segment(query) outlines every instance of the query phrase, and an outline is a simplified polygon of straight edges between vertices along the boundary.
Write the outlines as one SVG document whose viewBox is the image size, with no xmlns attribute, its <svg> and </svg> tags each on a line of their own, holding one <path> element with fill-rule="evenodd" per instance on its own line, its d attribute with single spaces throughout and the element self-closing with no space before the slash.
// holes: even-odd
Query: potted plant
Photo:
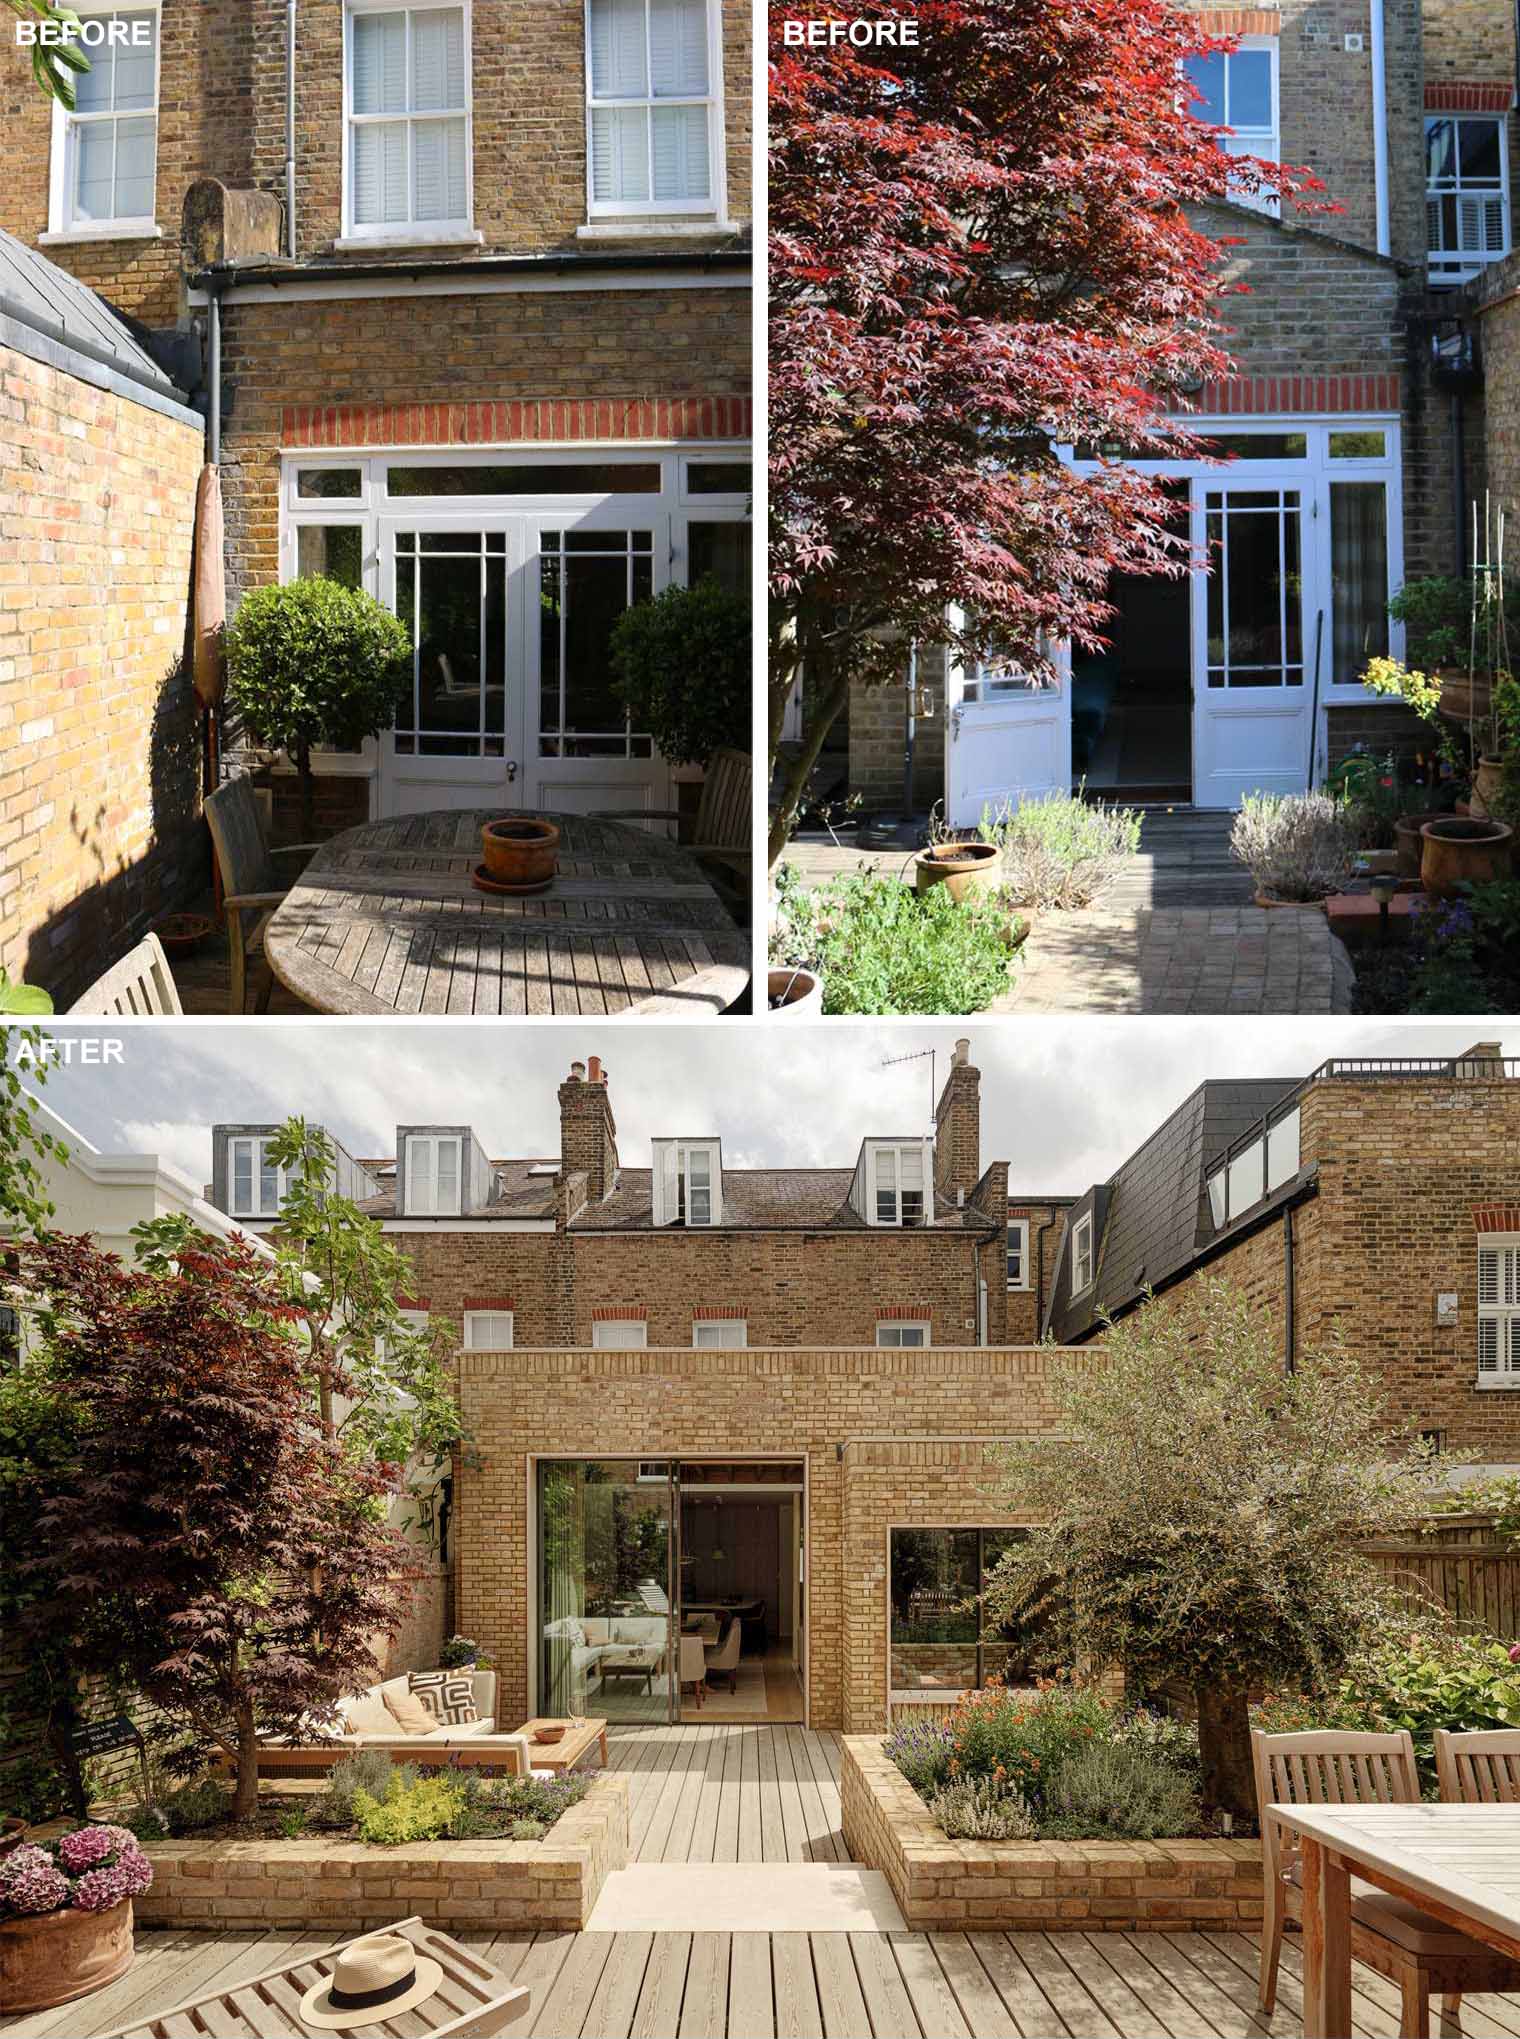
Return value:
<svg viewBox="0 0 1520 2039">
<path fill-rule="evenodd" d="M 958 904 L 968 899 L 995 893 L 1003 883 L 1001 853 L 997 842 L 981 840 L 961 841 L 941 836 L 915 855 L 915 888 L 922 895 L 941 885 Z"/>
<path fill-rule="evenodd" d="M 1391 617 L 1405 626 L 1409 659 L 1435 690 L 1434 708 L 1454 721 L 1467 721 L 1474 711 L 1474 700 L 1482 676 L 1471 672 L 1474 585 L 1464 577 L 1428 576 L 1408 580 L 1388 605 Z M 1411 698 L 1410 705 L 1423 715 L 1428 711 Z M 1392 665 L 1394 661 L 1373 661 L 1377 665 Z"/>
<path fill-rule="evenodd" d="M 461 1635 L 454 1635 L 444 1641 L 439 1650 L 439 1667 L 446 1670 L 459 1669 L 490 1668 L 493 1661 L 489 1653 L 472 1639 Z"/>
<path fill-rule="evenodd" d="M 1427 895 L 1434 898 L 1455 898 L 1466 885 L 1506 878 L 1510 875 L 1512 830 L 1507 824 L 1486 817 L 1450 815 L 1428 821 L 1422 826 L 1423 851 L 1420 882 Z"/>
<path fill-rule="evenodd" d="M 89 1824 L 42 1846 L 21 1845 L 0 1858 L 0 2013 L 11 2015 L 54 2007 L 101 1989 L 126 1973 L 134 1958 L 132 1899 L 152 1886 L 153 1868 L 133 1835 L 123 1827 Z"/>
<path fill-rule="evenodd" d="M 1498 819 L 1513 818 L 1510 812 L 1520 788 L 1520 682 L 1506 669 L 1495 680 L 1484 748 L 1475 763 L 1469 809 L 1474 815 Z"/>
<path fill-rule="evenodd" d="M 310 838 L 313 825 L 312 749 L 322 745 L 352 749 L 390 725 L 411 677 L 411 639 L 405 626 L 369 594 L 314 576 L 283 585 L 257 588 L 245 594 L 226 633 L 227 703 L 254 737 L 287 753 L 299 776 L 303 838 Z"/>
<path fill-rule="evenodd" d="M 633 730 L 650 734 L 661 754 L 673 765 L 705 766 L 720 747 L 748 752 L 751 742 L 752 607 L 748 590 L 734 591 L 707 575 L 691 587 L 669 586 L 654 600 L 634 604 L 621 615 L 611 633 L 609 652 L 613 692 L 628 710 Z M 695 783 L 681 789 L 683 830 L 699 811 L 700 791 Z"/>
<path fill-rule="evenodd" d="M 492 884 L 512 891 L 542 890 L 552 883 L 557 870 L 560 836 L 559 827 L 541 816 L 508 816 L 485 823 L 481 829 L 485 874 Z"/>
<path fill-rule="evenodd" d="M 770 1011 L 800 1018 L 818 1017 L 823 1013 L 823 985 L 821 976 L 804 966 L 800 964 L 768 968 L 767 1003 Z"/>
</svg>

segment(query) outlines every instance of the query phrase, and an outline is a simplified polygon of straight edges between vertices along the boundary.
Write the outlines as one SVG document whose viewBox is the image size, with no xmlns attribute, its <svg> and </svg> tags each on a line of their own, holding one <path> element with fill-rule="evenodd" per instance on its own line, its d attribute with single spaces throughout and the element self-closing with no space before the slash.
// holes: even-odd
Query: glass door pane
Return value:
<svg viewBox="0 0 1520 2039">
<path fill-rule="evenodd" d="M 1207 683 L 1211 690 L 1303 686 L 1301 495 L 1297 489 L 1209 490 L 1205 533 L 1212 558 L 1208 589 Z"/>
<path fill-rule="evenodd" d="M 507 544 L 505 532 L 404 530 L 394 535 L 396 610 L 413 639 L 413 683 L 397 714 L 395 741 L 397 754 L 440 758 L 501 759 L 505 756 Z"/>
<path fill-rule="evenodd" d="M 541 1463 L 538 1470 L 539 1711 L 547 1717 L 601 1716 L 615 1723 L 661 1723 L 671 1719 L 676 1677 L 670 1643 L 674 1558 L 672 1478 L 666 1461 L 580 1460 Z"/>
</svg>

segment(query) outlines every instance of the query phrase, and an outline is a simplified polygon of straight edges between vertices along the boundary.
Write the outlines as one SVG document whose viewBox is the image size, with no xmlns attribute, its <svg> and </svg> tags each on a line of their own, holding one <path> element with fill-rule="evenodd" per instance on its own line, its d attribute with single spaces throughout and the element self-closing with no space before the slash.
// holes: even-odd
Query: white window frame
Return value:
<svg viewBox="0 0 1520 2039">
<path fill-rule="evenodd" d="M 1474 279 L 1484 268 L 1507 258 L 1513 247 L 1507 114 L 1450 113 L 1426 113 L 1421 136 L 1428 150 L 1428 134 L 1435 123 L 1449 121 L 1458 126 L 1470 121 L 1492 122 L 1498 129 L 1500 154 L 1497 190 L 1489 184 L 1463 185 L 1460 170 L 1460 151 L 1458 147 L 1458 168 L 1454 178 L 1425 181 L 1427 276 L 1432 287 L 1455 287 Z M 1450 198 L 1476 197 L 1488 200 L 1500 198 L 1503 224 L 1502 247 L 1498 250 L 1440 250 L 1430 246 L 1429 211 L 1431 203 Z"/>
<path fill-rule="evenodd" d="M 77 241 L 159 239 L 163 231 L 156 218 L 162 79 L 162 0 L 72 0 L 73 10 L 80 18 L 129 13 L 150 13 L 154 16 L 153 37 L 154 81 L 152 116 L 154 123 L 154 209 L 149 214 L 98 221 L 76 220 L 73 216 L 73 132 L 78 126 L 106 119 L 145 118 L 148 109 L 139 109 L 134 115 L 82 115 L 68 112 L 57 99 L 53 101 L 49 177 L 49 221 L 47 233 L 39 237 L 41 246 Z"/>
<path fill-rule="evenodd" d="M 342 188 L 340 245 L 414 247 L 439 244 L 483 245 L 484 237 L 474 225 L 473 30 L 473 0 L 344 0 L 341 164 Z M 457 111 L 446 115 L 356 115 L 353 108 L 353 25 L 356 14 L 412 13 L 462 9 L 465 51 L 465 216 L 459 220 L 390 222 L 362 225 L 354 220 L 353 191 L 354 152 L 352 138 L 356 122 L 405 120 L 408 127 L 408 208 L 415 204 L 411 131 L 418 119 L 459 119 Z M 350 465 L 336 460 L 323 464 Z"/>
<path fill-rule="evenodd" d="M 404 1216 L 456 1217 L 463 1214 L 464 1198 L 464 1140 L 459 1134 L 407 1134 L 404 1185 L 405 1205 Z M 456 1194 L 453 1203 L 440 1205 L 437 1194 L 437 1153 L 446 1146 L 453 1148 L 456 1158 Z M 424 1145 L 431 1149 L 426 1180 L 429 1184 L 427 1201 L 419 1201 L 414 1188 L 414 1149 Z"/>
<path fill-rule="evenodd" d="M 1016 1280 L 1010 1276 L 1007 1280 L 1007 1286 L 1010 1291 L 1027 1291 L 1031 1287 L 1029 1260 L 1031 1222 L 1027 1217 L 1008 1220 L 1007 1232 L 1010 1250 L 1017 1234 L 1020 1277 Z M 1012 1253 L 1005 1258 L 1005 1268 Z"/>
<path fill-rule="evenodd" d="M 647 1323 L 644 1319 L 621 1318 L 594 1321 L 592 1328 L 592 1348 L 603 1350 L 647 1350 Z"/>
<path fill-rule="evenodd" d="M 929 1349 L 932 1342 L 930 1321 L 921 1319 L 915 1320 L 892 1319 L 879 1321 L 876 1327 L 875 1345 L 880 1349 Z M 907 1336 L 903 1334 L 919 1334 L 915 1336 Z"/>
<path fill-rule="evenodd" d="M 276 1202 L 273 1210 L 264 1210 L 260 1198 L 260 1185 L 263 1173 L 263 1153 L 274 1136 L 266 1135 L 240 1135 L 228 1137 L 227 1146 L 227 1189 L 228 1215 L 238 1219 L 256 1221 L 277 1217 L 285 1199 L 289 1183 L 289 1172 L 283 1168 L 276 1168 Z M 239 1149 L 251 1150 L 251 1180 L 252 1201 L 249 1207 L 239 1208 L 236 1195 L 237 1153 Z"/>
<path fill-rule="evenodd" d="M 656 1227 L 673 1226 L 706 1230 L 721 1224 L 723 1216 L 721 1141 L 715 1137 L 688 1140 L 666 1138 L 652 1141 L 652 1221 Z M 688 1178 L 692 1157 L 704 1157 L 708 1164 L 708 1217 L 694 1219 L 690 1214 L 691 1193 Z"/>
<path fill-rule="evenodd" d="M 463 1349 L 467 1351 L 496 1350 L 512 1350 L 515 1342 L 515 1311 L 491 1309 L 463 1311 Z M 477 1336 L 477 1327 L 488 1319 L 495 1323 L 504 1321 L 507 1335 L 505 1339 Z"/>
<path fill-rule="evenodd" d="M 1479 1236 L 1477 1283 L 1477 1387 L 1487 1390 L 1520 1388 L 1520 1233 L 1486 1233 Z M 1494 1362 L 1484 1365 L 1485 1326 L 1494 1325 Z M 1485 1301 L 1485 1258 L 1492 1254 L 1496 1259 L 1490 1299 Z"/>
<path fill-rule="evenodd" d="M 933 1190 L 933 1161 L 927 1141 L 899 1141 L 881 1140 L 868 1143 L 866 1158 L 866 1215 L 868 1223 L 886 1228 L 918 1229 L 931 1223 L 934 1215 Z M 915 1220 L 904 1220 L 902 1213 L 901 1155 L 913 1152 L 920 1157 L 922 1214 Z M 893 1180 L 890 1186 L 880 1184 L 881 1160 L 885 1154 L 893 1157 Z M 892 1195 L 895 1216 L 879 1216 L 879 1196 L 882 1192 Z"/>
<path fill-rule="evenodd" d="M 1235 39 L 1235 48 L 1224 54 L 1225 72 L 1226 114 L 1230 95 L 1229 70 L 1235 55 L 1265 50 L 1270 60 L 1272 122 L 1270 127 L 1238 127 L 1226 119 L 1220 126 L 1233 130 L 1227 134 L 1215 129 L 1216 144 L 1226 156 L 1245 155 L 1275 163 L 1280 161 L 1281 141 L 1280 40 L 1277 36 L 1243 35 Z M 1281 216 L 1281 200 L 1279 194 L 1248 194 L 1233 189 L 1229 195 L 1232 202 L 1273 217 Z M 1193 88 L 1184 76 L 1184 93 L 1191 93 Z M 1195 102 L 1187 97 L 1184 102 L 1184 112 Z"/>
<path fill-rule="evenodd" d="M 642 99 L 625 98 L 598 100 L 593 91 L 591 44 L 591 0 L 584 0 L 585 170 L 587 221 L 657 217 L 710 219 L 718 228 L 727 223 L 726 156 L 723 79 L 722 0 L 705 0 L 708 56 L 708 94 L 656 100 L 652 94 Z M 600 200 L 595 197 L 592 130 L 593 109 L 600 105 L 653 109 L 700 103 L 706 107 L 709 156 L 709 195 L 703 199 L 654 201 L 652 167 L 649 200 Z M 648 47 L 648 13 L 646 0 L 646 55 Z"/>
<path fill-rule="evenodd" d="M 1084 1293 L 1093 1286 L 1096 1269 L 1093 1213 L 1089 1210 L 1074 1222 L 1072 1234 L 1071 1277 L 1071 1295 L 1075 1297 Z"/>
<path fill-rule="evenodd" d="M 692 1348 L 700 1350 L 747 1350 L 747 1318 L 699 1319 L 692 1322 Z"/>
</svg>

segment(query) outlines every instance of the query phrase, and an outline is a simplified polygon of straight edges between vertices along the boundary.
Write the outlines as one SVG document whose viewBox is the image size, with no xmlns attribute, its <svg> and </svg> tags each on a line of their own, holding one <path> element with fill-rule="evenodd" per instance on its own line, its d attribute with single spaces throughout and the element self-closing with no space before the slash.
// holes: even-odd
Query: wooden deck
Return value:
<svg viewBox="0 0 1520 2039">
<path fill-rule="evenodd" d="M 838 1737 L 797 1726 L 724 1725 L 697 1727 L 622 1728 L 608 1734 L 612 1767 L 629 1774 L 632 1859 L 646 1862 L 841 1862 L 849 1859 L 840 1830 Z"/>
</svg>

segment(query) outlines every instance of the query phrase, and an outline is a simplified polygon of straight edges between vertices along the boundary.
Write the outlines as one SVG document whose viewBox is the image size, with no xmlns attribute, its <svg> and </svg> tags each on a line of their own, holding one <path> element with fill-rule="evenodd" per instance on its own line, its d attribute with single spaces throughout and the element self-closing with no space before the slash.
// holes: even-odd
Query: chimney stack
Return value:
<svg viewBox="0 0 1520 2039">
<path fill-rule="evenodd" d="M 1505 1075 L 1503 1045 L 1500 1041 L 1477 1042 L 1454 1061 L 1452 1072 L 1458 1079 L 1503 1081 Z"/>
<path fill-rule="evenodd" d="M 935 1111 L 934 1178 L 936 1201 L 965 1202 L 980 1178 L 979 1070 L 969 1062 L 970 1041 L 963 1038 L 955 1042 L 951 1065 Z"/>
<path fill-rule="evenodd" d="M 618 1169 L 616 1133 L 604 1067 L 596 1056 L 588 1064 L 576 1061 L 558 1091 L 561 1127 L 561 1174 L 585 1173 L 589 1203 L 604 1200 L 614 1186 Z"/>
</svg>

